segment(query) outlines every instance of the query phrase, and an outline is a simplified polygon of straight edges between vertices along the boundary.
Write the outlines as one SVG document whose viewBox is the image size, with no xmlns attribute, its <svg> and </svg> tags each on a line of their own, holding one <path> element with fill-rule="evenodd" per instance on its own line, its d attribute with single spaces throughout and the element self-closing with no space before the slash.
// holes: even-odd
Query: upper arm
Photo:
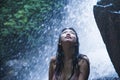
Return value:
<svg viewBox="0 0 120 80">
<path fill-rule="evenodd" d="M 78 62 L 79 68 L 79 72 L 80 72 L 79 76 L 79 80 L 87 80 L 89 76 L 90 69 L 89 58 L 88 60 L 87 56 L 85 56 Z"/>
<path fill-rule="evenodd" d="M 56 58 L 54 57 L 52 57 L 49 64 L 49 80 L 53 80 L 52 79 L 54 75 L 55 68 L 55 64 Z"/>
</svg>

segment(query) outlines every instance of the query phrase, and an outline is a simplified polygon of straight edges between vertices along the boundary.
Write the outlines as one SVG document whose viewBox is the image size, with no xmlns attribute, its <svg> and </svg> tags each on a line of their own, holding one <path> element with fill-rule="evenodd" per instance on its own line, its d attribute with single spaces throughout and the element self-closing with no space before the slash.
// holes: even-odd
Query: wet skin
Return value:
<svg viewBox="0 0 120 80">
<path fill-rule="evenodd" d="M 63 49 L 64 55 L 64 61 L 63 59 L 64 63 L 64 69 L 63 67 L 60 77 L 59 75 L 59 80 L 68 80 L 68 79 L 70 76 L 72 72 L 72 66 L 73 68 L 72 63 L 73 55 L 75 51 L 74 45 L 75 47 L 76 43 L 76 36 L 74 31 L 69 29 L 66 29 L 66 30 L 62 32 L 60 38 L 61 36 L 61 44 Z M 75 71 L 71 79 L 69 80 L 86 80 L 88 79 L 89 71 L 89 58 L 88 60 L 87 56 L 84 56 L 83 58 L 78 61 L 79 70 Z M 56 57 L 52 57 L 50 62 L 49 71 L 49 80 L 56 80 L 55 77 L 56 60 Z"/>
</svg>

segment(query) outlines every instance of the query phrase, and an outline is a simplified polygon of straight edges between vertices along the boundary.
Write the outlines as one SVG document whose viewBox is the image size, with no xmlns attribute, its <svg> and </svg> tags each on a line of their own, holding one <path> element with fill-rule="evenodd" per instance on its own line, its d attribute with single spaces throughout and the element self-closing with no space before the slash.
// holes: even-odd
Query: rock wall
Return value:
<svg viewBox="0 0 120 80">
<path fill-rule="evenodd" d="M 96 5 L 95 5 L 93 10 L 94 12 L 94 16 L 98 27 L 100 31 L 102 37 L 107 49 L 108 53 L 113 64 L 115 68 L 115 69 L 119 76 L 120 78 L 120 0 L 102 0 L 98 1 Z"/>
</svg>

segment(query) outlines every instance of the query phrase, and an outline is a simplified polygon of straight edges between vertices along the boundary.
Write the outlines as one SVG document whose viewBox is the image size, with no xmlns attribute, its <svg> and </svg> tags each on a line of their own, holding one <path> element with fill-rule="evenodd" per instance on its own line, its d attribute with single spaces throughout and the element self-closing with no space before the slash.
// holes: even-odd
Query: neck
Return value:
<svg viewBox="0 0 120 80">
<path fill-rule="evenodd" d="M 73 59 L 73 57 L 75 50 L 75 46 L 70 44 L 71 43 L 67 43 L 63 45 L 64 58 L 65 61 Z"/>
</svg>

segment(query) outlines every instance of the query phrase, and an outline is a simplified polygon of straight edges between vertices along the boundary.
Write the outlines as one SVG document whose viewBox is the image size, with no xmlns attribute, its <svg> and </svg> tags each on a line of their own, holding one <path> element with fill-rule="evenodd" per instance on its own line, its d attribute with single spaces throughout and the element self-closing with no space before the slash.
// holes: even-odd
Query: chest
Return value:
<svg viewBox="0 0 120 80">
<path fill-rule="evenodd" d="M 59 80 L 78 80 L 78 75 L 77 75 L 77 71 L 76 70 L 74 70 L 74 73 L 73 73 L 73 67 L 71 65 L 66 65 L 63 69 L 61 75 L 59 76 Z M 72 73 L 73 73 L 73 74 Z"/>
</svg>

